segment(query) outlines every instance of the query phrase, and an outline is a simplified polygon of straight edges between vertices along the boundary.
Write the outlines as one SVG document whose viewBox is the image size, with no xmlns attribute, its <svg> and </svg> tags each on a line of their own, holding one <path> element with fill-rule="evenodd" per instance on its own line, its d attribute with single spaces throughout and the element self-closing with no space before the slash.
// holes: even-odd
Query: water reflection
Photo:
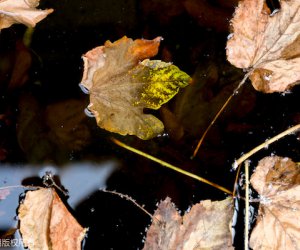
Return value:
<svg viewBox="0 0 300 250">
<path fill-rule="evenodd" d="M 58 177 L 60 182 L 64 188 L 68 190 L 68 203 L 73 209 L 80 203 L 89 197 L 93 192 L 106 187 L 106 181 L 117 167 L 117 162 L 113 161 L 108 161 L 101 164 L 94 164 L 86 162 L 84 163 L 78 163 L 67 165 L 63 167 L 47 166 L 40 167 L 29 165 L 0 165 L 0 193 L 5 187 L 9 187 L 9 194 L 4 199 L 0 200 L 0 233 L 2 234 L 6 232 L 10 229 L 18 227 L 18 221 L 16 216 L 20 198 L 24 195 L 25 188 L 21 186 L 21 184 L 31 179 L 38 179 L 42 184 L 42 178 L 49 170 L 53 175 Z M 9 248 L 8 246 L 4 249 L 24 249 L 19 243 L 19 246 Z M 19 238 L 17 231 L 14 236 L 15 240 Z M 0 249 L 2 249 L 1 244 Z"/>
</svg>

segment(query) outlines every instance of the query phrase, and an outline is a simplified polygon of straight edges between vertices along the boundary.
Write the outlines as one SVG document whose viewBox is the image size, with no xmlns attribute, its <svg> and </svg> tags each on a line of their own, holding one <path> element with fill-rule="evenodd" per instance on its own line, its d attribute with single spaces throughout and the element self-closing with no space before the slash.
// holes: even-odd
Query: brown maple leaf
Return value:
<svg viewBox="0 0 300 250">
<path fill-rule="evenodd" d="M 24 202 L 20 205 L 19 209 L 20 231 L 22 235 L 23 242 L 25 247 L 29 247 L 31 250 L 50 249 L 68 249 L 81 250 L 81 242 L 85 235 L 86 229 L 82 228 L 79 224 L 67 209 L 56 193 L 53 188 L 41 188 L 41 189 L 27 192 Z"/>
<path fill-rule="evenodd" d="M 202 201 L 192 207 L 190 211 L 186 213 L 183 217 L 179 214 L 174 205 L 168 197 L 164 201 L 160 202 L 157 209 L 153 215 L 154 219 L 147 233 L 146 241 L 144 246 L 144 250 L 152 250 L 163 249 L 174 250 L 179 249 L 183 250 L 218 249 L 233 249 L 232 244 L 232 238 L 230 228 L 230 221 L 232 220 L 233 212 L 232 199 L 230 198 L 220 201 L 213 202 L 209 200 Z"/>
<path fill-rule="evenodd" d="M 21 23 L 27 25 L 25 26 L 34 27 L 37 23 L 43 19 L 49 14 L 53 12 L 53 9 L 40 10 L 35 8 L 39 5 L 40 0 L 0 0 L 0 29 L 7 28 L 16 23 Z"/>
<path fill-rule="evenodd" d="M 250 247 L 254 249 L 286 249 L 293 250 L 300 249 L 300 179 L 300 166 L 288 158 L 284 158 L 275 156 L 273 157 L 267 157 L 261 160 L 251 178 L 251 183 L 260 195 L 261 199 L 256 225 L 252 232 L 250 239 Z"/>
<path fill-rule="evenodd" d="M 107 41 L 103 46 L 97 47 L 83 55 L 84 65 L 84 69 L 82 85 L 89 90 L 90 96 L 90 104 L 88 107 L 95 117 L 97 122 L 98 126 L 112 132 L 118 133 L 124 135 L 135 135 L 142 139 L 149 139 L 154 137 L 163 132 L 164 126 L 162 122 L 153 115 L 144 113 L 144 108 L 157 109 L 163 104 L 170 100 L 181 88 L 187 86 L 191 79 L 187 74 L 181 71 L 174 65 L 157 60 L 150 61 L 148 58 L 155 56 L 157 54 L 159 45 L 162 38 L 158 37 L 152 40 L 139 39 L 134 40 L 124 37 L 113 43 Z"/>
<path fill-rule="evenodd" d="M 296 0 L 284 0 L 280 1 L 280 10 L 276 10 L 272 14 L 264 0 L 245 0 L 240 2 L 233 19 L 231 21 L 233 31 L 227 43 L 227 58 L 235 67 L 246 69 L 250 71 L 250 78 L 255 89 L 266 93 L 277 92 L 283 92 L 288 90 L 300 81 L 300 1 Z"/>
</svg>

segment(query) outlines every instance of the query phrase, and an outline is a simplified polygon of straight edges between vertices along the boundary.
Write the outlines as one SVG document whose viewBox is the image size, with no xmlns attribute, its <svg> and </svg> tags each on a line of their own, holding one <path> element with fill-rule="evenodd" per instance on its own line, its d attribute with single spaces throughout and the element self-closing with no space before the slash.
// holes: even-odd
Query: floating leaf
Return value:
<svg viewBox="0 0 300 250">
<path fill-rule="evenodd" d="M 256 225 L 252 232 L 250 240 L 250 247 L 254 249 L 286 249 L 293 250 L 300 249 L 300 179 L 300 166 L 288 158 L 275 157 L 267 157 L 261 160 L 251 178 L 251 183 L 260 195 L 261 199 Z"/>
<path fill-rule="evenodd" d="M 43 19 L 49 14 L 53 12 L 53 9 L 40 10 L 35 8 L 39 5 L 40 0 L 0 0 L 0 29 L 7 28 L 16 23 L 21 23 L 27 25 L 25 26 L 34 27 L 37 23 Z"/>
<path fill-rule="evenodd" d="M 230 230 L 230 221 L 232 220 L 233 212 L 232 199 L 228 198 L 222 201 L 217 201 L 213 202 L 209 200 L 203 201 L 193 206 L 190 211 L 181 217 L 173 204 L 171 203 L 170 198 L 168 198 L 158 204 L 158 208 L 153 215 L 154 219 L 147 233 L 146 241 L 144 246 L 144 250 L 150 250 L 163 249 L 174 250 L 179 249 L 183 250 L 204 249 L 233 249 L 232 244 L 232 238 Z"/>
<path fill-rule="evenodd" d="M 41 189 L 27 192 L 24 202 L 19 206 L 20 231 L 22 235 L 24 246 L 28 247 L 32 250 L 49 249 L 81 249 L 81 242 L 84 237 L 86 230 L 80 226 L 61 201 L 54 189 L 48 188 L 41 188 Z"/>
<path fill-rule="evenodd" d="M 231 22 L 233 29 L 233 33 L 227 43 L 227 57 L 230 62 L 237 67 L 252 70 L 250 78 L 255 89 L 266 93 L 277 92 L 282 92 L 288 90 L 294 85 L 299 83 L 300 77 L 300 47 L 299 43 L 300 39 L 300 2 L 297 0 L 284 0 L 280 1 L 280 10 L 275 10 L 272 14 L 264 0 L 243 0 L 239 5 Z"/>
<path fill-rule="evenodd" d="M 164 127 L 163 123 L 151 114 L 144 114 L 144 108 L 155 109 L 159 109 L 161 105 L 169 101 L 178 92 L 180 88 L 187 86 L 191 79 L 187 74 L 181 71 L 175 65 L 157 60 L 152 61 L 146 58 L 156 56 L 161 39 L 161 36 L 151 40 L 146 40 L 140 39 L 134 40 L 124 37 L 113 43 L 107 41 L 104 46 L 97 47 L 83 55 L 84 69 L 82 85 L 90 91 L 90 104 L 88 107 L 95 117 L 97 121 L 98 126 L 112 132 L 114 132 L 124 135 L 135 135 L 142 139 L 149 139 L 155 137 L 163 131 Z"/>
</svg>

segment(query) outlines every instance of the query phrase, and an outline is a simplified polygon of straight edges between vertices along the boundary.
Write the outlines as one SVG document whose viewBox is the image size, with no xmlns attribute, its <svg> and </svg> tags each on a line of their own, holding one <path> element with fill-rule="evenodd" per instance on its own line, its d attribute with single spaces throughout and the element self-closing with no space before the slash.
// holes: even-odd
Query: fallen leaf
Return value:
<svg viewBox="0 0 300 250">
<path fill-rule="evenodd" d="M 140 2 L 140 7 L 142 12 L 142 16 L 147 20 L 151 20 L 151 18 L 155 18 L 155 21 L 159 23 L 161 26 L 165 26 L 171 23 L 174 19 L 175 18 L 183 14 L 184 13 L 184 9 L 182 1 L 164 0 L 165 1 L 157 0 L 143 0 L 141 1 Z"/>
<path fill-rule="evenodd" d="M 70 151 L 77 151 L 82 150 L 85 146 L 89 144 L 91 140 L 91 134 L 89 129 L 86 123 L 87 118 L 83 111 L 85 103 L 80 100 L 74 99 L 69 99 L 48 105 L 45 112 L 45 121 L 47 125 L 50 129 L 48 133 L 48 137 L 50 141 L 61 149 L 61 150 L 66 149 Z"/>
<path fill-rule="evenodd" d="M 21 23 L 25 25 L 33 28 L 36 24 L 38 22 L 45 18 L 47 15 L 53 12 L 53 9 L 40 10 L 35 8 L 39 5 L 40 0 L 0 0 L 0 30 L 6 28 L 7 28 L 16 23 Z"/>
<path fill-rule="evenodd" d="M 175 116 L 168 108 L 164 107 L 162 107 L 160 111 L 161 116 L 164 124 L 165 124 L 165 129 L 172 140 L 177 141 L 181 139 L 184 135 L 184 129 L 181 123 L 179 122 L 178 117 Z"/>
<path fill-rule="evenodd" d="M 81 249 L 81 242 L 85 235 L 86 229 L 82 228 L 67 209 L 54 190 L 50 188 L 41 188 L 41 189 L 27 192 L 24 202 L 20 205 L 19 209 L 20 231 L 22 235 L 24 246 L 29 248 L 30 250 L 51 249 Z"/>
<path fill-rule="evenodd" d="M 174 114 L 183 126 L 185 130 L 189 134 L 197 137 L 202 135 L 216 114 L 237 86 L 241 75 L 237 74 L 237 72 L 227 65 L 223 65 L 219 58 L 213 58 L 213 60 L 209 60 L 205 63 L 198 65 L 193 76 L 193 83 L 189 87 L 182 90 L 178 95 L 174 103 Z M 256 102 L 255 93 L 251 86 L 245 86 L 231 102 L 228 108 L 231 112 L 224 112 L 220 118 L 223 124 L 228 124 L 229 121 L 232 122 L 236 119 L 240 119 L 244 117 L 252 111 Z M 225 128 L 213 127 L 215 131 L 211 133 L 211 136 L 206 138 L 214 149 L 215 151 L 219 144 L 220 139 L 220 131 Z M 226 72 L 226 75 L 225 75 L 221 72 Z M 217 149 L 218 154 L 221 152 Z"/>
<path fill-rule="evenodd" d="M 212 2 L 208 0 L 204 0 L 200 1 L 196 0 L 184 0 L 182 3 L 188 14 L 196 20 L 200 26 L 214 29 L 219 32 L 221 31 L 226 32 L 228 28 L 228 20 L 232 12 L 231 10 L 234 5 L 234 0 L 231 4 L 231 7 L 228 3 L 227 7 L 224 2 L 228 1 L 222 1 L 218 2 L 216 1 Z"/>
<path fill-rule="evenodd" d="M 152 40 L 148 40 L 140 39 L 134 40 L 124 37 L 113 43 L 107 41 L 104 46 L 98 47 L 86 53 L 83 57 L 85 70 L 83 74 L 82 85 L 90 91 L 90 103 L 88 107 L 95 117 L 97 121 L 98 126 L 112 132 L 118 133 L 124 135 L 135 135 L 142 139 L 150 139 L 163 132 L 164 126 L 160 120 L 152 115 L 143 113 L 144 108 L 155 109 L 159 109 L 161 105 L 169 101 L 178 92 L 180 88 L 187 86 L 191 79 L 187 74 L 181 71 L 174 65 L 157 60 L 152 61 L 147 58 L 157 55 L 159 45 L 162 38 L 158 37 Z"/>
<path fill-rule="evenodd" d="M 261 200 L 256 225 L 252 232 L 250 239 L 250 247 L 254 249 L 286 249 L 293 250 L 300 249 L 300 179 L 300 166 L 288 158 L 274 156 L 272 157 L 267 157 L 261 160 L 251 178 L 251 184 L 258 192 Z"/>
<path fill-rule="evenodd" d="M 168 249 L 168 250 L 179 249 L 183 250 L 218 249 L 233 249 L 232 244 L 232 238 L 230 228 L 230 223 L 232 219 L 233 213 L 232 199 L 230 198 L 220 201 L 213 202 L 209 200 L 203 201 L 193 206 L 190 211 L 186 213 L 182 218 L 179 214 L 175 207 L 171 202 L 170 198 L 166 198 L 164 201 L 160 202 L 157 209 L 153 215 L 154 219 L 147 233 L 146 241 L 144 246 L 144 250 Z"/>
<path fill-rule="evenodd" d="M 233 31 L 227 43 L 227 58 L 235 67 L 251 70 L 250 78 L 255 89 L 267 93 L 287 91 L 295 85 L 299 83 L 300 77 L 300 47 L 299 43 L 300 39 L 300 2 L 297 0 L 284 0 L 280 1 L 280 10 L 275 10 L 272 14 L 264 0 L 245 0 L 240 2 L 233 19 L 231 21 Z"/>
<path fill-rule="evenodd" d="M 13 68 L 11 74 L 10 81 L 8 87 L 9 90 L 14 90 L 18 88 L 19 88 L 25 84 L 29 77 L 29 69 L 31 65 L 32 61 L 32 58 L 28 48 L 24 45 L 22 41 L 21 42 L 20 40 L 16 42 L 16 47 L 15 60 Z"/>
</svg>

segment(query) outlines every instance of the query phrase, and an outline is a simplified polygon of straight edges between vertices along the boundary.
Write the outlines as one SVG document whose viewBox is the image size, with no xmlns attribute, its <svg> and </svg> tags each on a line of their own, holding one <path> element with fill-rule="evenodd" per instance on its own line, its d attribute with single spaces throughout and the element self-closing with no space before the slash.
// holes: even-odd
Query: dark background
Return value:
<svg viewBox="0 0 300 250">
<path fill-rule="evenodd" d="M 100 163 L 111 159 L 118 162 L 119 167 L 107 181 L 107 188 L 129 195 L 153 214 L 157 202 L 169 195 L 179 209 L 184 211 L 193 204 L 204 199 L 224 199 L 227 195 L 214 188 L 167 169 L 127 151 L 113 144 L 110 138 L 114 137 L 134 147 L 210 180 L 232 190 L 236 173 L 231 168 L 234 159 L 271 137 L 300 121 L 298 100 L 300 92 L 297 86 L 289 94 L 258 94 L 248 81 L 226 109 L 208 134 L 196 158 L 192 160 L 190 158 L 199 138 L 215 114 L 232 92 L 234 88 L 243 77 L 243 72 L 227 63 L 225 50 L 230 21 L 236 1 L 209 0 L 205 1 L 112 0 L 106 1 L 61 0 L 57 1 L 42 1 L 39 8 L 54 8 L 54 12 L 36 26 L 29 49 L 22 45 L 22 39 L 27 28 L 19 24 L 0 32 L 0 164 L 34 165 L 37 169 L 49 163 L 61 169 L 67 164 L 85 162 Z M 99 129 L 93 118 L 86 117 L 83 112 L 89 101 L 88 96 L 83 94 L 78 86 L 81 80 L 83 68 L 82 55 L 92 48 L 103 44 L 107 40 L 114 41 L 125 35 L 134 39 L 141 38 L 152 39 L 160 35 L 164 38 L 157 59 L 170 61 L 193 77 L 193 84 L 164 106 L 179 118 L 175 120 L 185 133 L 179 136 L 177 131 L 166 131 L 168 135 L 143 142 L 133 136 L 124 137 Z M 84 249 L 142 249 L 145 229 L 151 222 L 150 218 L 130 202 L 117 196 L 96 190 L 72 210 L 73 214 L 84 227 L 89 227 Z M 262 157 L 272 154 L 292 157 L 294 161 L 299 160 L 299 143 L 296 136 L 287 137 L 252 157 L 252 169 Z M 16 86 L 12 84 L 12 73 L 17 63 L 30 61 L 23 69 L 26 79 Z M 29 176 L 18 183 L 38 185 L 39 179 Z M 158 111 L 153 113 L 162 119 L 167 128 L 173 121 Z M 239 229 L 236 244 L 241 244 L 243 232 Z M 1 228 L 3 233 L 10 228 Z M 16 210 L 16 206 L 5 209 Z M 2 180 L 10 177 L 1 176 Z M 16 57 L 22 53 L 21 59 Z M 4 180 L 0 185 L 5 186 Z"/>
</svg>

